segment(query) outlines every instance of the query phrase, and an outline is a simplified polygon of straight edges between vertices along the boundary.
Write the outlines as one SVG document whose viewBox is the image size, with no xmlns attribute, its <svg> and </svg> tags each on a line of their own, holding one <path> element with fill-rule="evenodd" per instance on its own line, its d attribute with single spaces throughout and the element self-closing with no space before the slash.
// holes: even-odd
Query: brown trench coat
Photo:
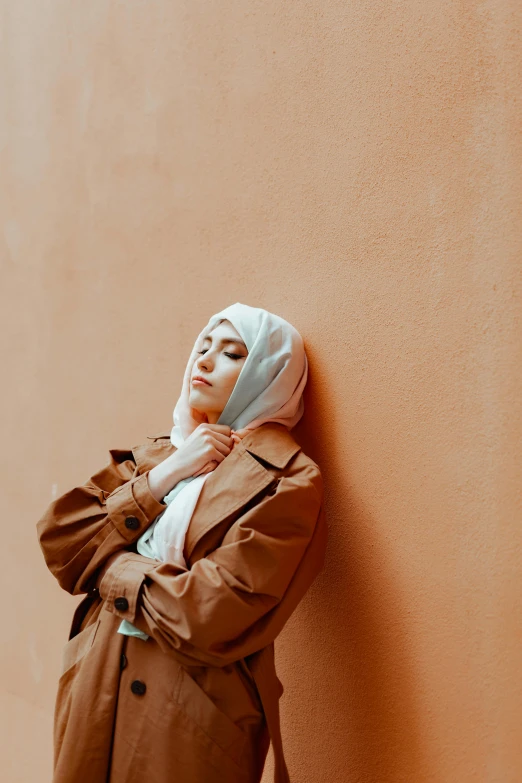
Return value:
<svg viewBox="0 0 522 783">
<path fill-rule="evenodd" d="M 55 499 L 37 524 L 38 538 L 48 567 L 63 589 L 73 594 L 88 593 L 76 609 L 64 651 L 54 716 L 54 783 L 258 783 L 271 739 L 274 751 L 276 783 L 289 781 L 283 754 L 279 720 L 279 700 L 284 690 L 274 665 L 274 641 L 323 566 L 327 538 L 321 470 L 302 450 L 285 426 L 268 422 L 245 436 L 206 480 L 186 534 L 184 553 L 188 568 L 143 557 L 136 552 L 135 542 L 166 505 L 153 497 L 148 484 L 148 471 L 175 450 L 167 432 L 148 437 L 148 442 L 128 450 L 110 450 L 110 463 L 80 486 Z M 116 633 L 123 617 L 151 636 L 147 641 Z"/>
</svg>

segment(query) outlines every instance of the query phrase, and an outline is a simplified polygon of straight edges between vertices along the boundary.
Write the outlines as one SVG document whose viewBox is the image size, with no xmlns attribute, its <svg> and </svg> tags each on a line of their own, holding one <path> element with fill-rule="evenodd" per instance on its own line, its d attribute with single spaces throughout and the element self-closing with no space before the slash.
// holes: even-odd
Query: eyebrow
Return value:
<svg viewBox="0 0 522 783">
<path fill-rule="evenodd" d="M 218 341 L 218 344 L 224 345 L 225 344 L 237 344 L 242 346 L 246 349 L 248 348 L 247 347 L 245 343 L 239 339 L 221 338 L 222 339 Z M 208 341 L 212 342 L 212 338 L 209 336 L 204 337 L 204 341 Z"/>
</svg>

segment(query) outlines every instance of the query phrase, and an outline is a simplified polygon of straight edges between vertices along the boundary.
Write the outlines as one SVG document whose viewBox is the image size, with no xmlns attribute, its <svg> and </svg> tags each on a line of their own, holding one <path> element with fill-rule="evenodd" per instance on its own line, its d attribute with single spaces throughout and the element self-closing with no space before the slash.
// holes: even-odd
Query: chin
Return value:
<svg viewBox="0 0 522 783">
<path fill-rule="evenodd" d="M 208 399 L 205 399 L 205 395 L 203 395 L 196 393 L 192 394 L 192 392 L 189 396 L 189 405 L 195 409 L 202 412 L 207 410 L 208 406 Z"/>
</svg>

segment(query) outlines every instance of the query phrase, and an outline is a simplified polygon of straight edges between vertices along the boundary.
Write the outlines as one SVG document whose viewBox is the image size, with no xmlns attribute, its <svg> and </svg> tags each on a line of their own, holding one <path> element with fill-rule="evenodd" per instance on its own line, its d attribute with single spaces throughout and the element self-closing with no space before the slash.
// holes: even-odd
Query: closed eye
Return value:
<svg viewBox="0 0 522 783">
<path fill-rule="evenodd" d="M 224 352 L 226 356 L 227 356 L 235 360 L 236 360 L 240 358 L 245 358 L 241 355 L 238 355 L 226 352 Z M 209 349 L 204 349 L 196 353 L 200 354 L 204 354 Z"/>
</svg>

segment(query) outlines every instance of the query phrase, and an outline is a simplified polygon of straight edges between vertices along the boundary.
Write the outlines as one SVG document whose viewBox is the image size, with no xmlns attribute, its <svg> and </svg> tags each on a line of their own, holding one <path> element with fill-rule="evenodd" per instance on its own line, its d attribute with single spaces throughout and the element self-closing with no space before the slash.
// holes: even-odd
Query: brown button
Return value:
<svg viewBox="0 0 522 783">
<path fill-rule="evenodd" d="M 131 690 L 134 694 L 138 695 L 142 695 L 146 692 L 146 687 L 145 683 L 139 680 L 134 680 L 131 684 Z"/>
<path fill-rule="evenodd" d="M 140 523 L 138 518 L 134 516 L 130 516 L 125 519 L 125 525 L 128 529 L 132 530 L 136 530 L 140 528 Z"/>
<path fill-rule="evenodd" d="M 117 597 L 114 602 L 114 605 L 117 610 L 123 612 L 127 610 L 129 606 L 128 601 L 125 597 Z"/>
<path fill-rule="evenodd" d="M 127 659 L 125 654 L 123 653 L 122 652 L 120 659 L 120 669 L 124 669 L 127 665 Z"/>
</svg>

